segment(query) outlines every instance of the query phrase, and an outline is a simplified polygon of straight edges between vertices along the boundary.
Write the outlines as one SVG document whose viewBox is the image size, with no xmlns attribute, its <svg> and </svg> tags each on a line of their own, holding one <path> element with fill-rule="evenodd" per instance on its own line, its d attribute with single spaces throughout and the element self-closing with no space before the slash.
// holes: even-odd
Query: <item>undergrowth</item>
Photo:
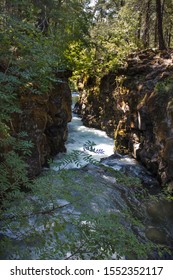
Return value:
<svg viewBox="0 0 173 280">
<path fill-rule="evenodd" d="M 136 235 L 133 230 L 133 226 L 138 225 L 139 229 L 143 230 L 143 224 L 136 218 L 134 218 L 130 209 L 122 207 L 122 211 L 108 211 L 104 207 L 97 211 L 92 210 L 95 204 L 93 198 L 102 197 L 99 203 L 102 205 L 105 190 L 108 186 L 108 183 L 105 184 L 101 175 L 96 178 L 92 173 L 85 172 L 85 169 L 65 169 L 68 163 L 74 161 L 77 165 L 81 165 L 78 161 L 81 155 L 89 163 L 96 164 L 95 160 L 83 152 L 73 151 L 71 154 L 64 158 L 59 166 L 59 171 L 50 170 L 46 171 L 40 176 L 32 182 L 31 190 L 29 193 L 23 192 L 19 192 L 18 199 L 16 196 L 1 213 L 1 219 L 0 223 L 1 229 L 1 240 L 0 244 L 1 258 L 6 259 L 110 259 L 114 258 L 119 259 L 123 258 L 132 259 L 146 259 L 153 250 L 155 246 L 151 242 Z M 118 171 L 113 171 L 109 168 L 110 175 L 118 181 L 109 187 L 116 188 L 116 184 L 135 186 L 135 179 L 129 178 Z M 136 183 L 138 186 L 139 182 L 137 179 Z M 102 166 L 104 171 L 107 168 Z"/>
</svg>

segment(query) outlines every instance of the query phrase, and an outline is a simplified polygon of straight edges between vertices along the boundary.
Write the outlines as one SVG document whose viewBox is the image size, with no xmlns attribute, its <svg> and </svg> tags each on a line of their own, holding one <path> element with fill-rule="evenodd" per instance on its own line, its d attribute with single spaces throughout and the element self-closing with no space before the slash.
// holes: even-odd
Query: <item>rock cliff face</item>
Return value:
<svg viewBox="0 0 173 280">
<path fill-rule="evenodd" d="M 115 149 L 123 153 L 130 153 L 139 160 L 155 175 L 159 178 L 162 184 L 168 183 L 172 187 L 173 175 L 173 52 L 161 52 L 150 50 L 132 54 L 128 59 L 124 68 L 119 69 L 116 73 L 111 72 L 100 80 L 99 91 L 94 90 L 93 83 L 89 84 L 81 93 L 78 112 L 82 115 L 84 124 L 91 126 L 98 127 L 106 131 L 109 135 L 115 139 Z"/>
<path fill-rule="evenodd" d="M 28 172 L 31 177 L 35 176 L 40 173 L 43 166 L 47 164 L 47 160 L 52 156 L 54 156 L 59 152 L 63 152 L 66 150 L 65 146 L 65 142 L 67 139 L 68 130 L 67 129 L 67 124 L 71 119 L 71 93 L 70 89 L 68 85 L 68 78 L 70 74 L 66 72 L 58 72 L 57 75 L 57 82 L 53 84 L 51 90 L 46 94 L 39 95 L 29 94 L 21 94 L 20 99 L 21 114 L 15 115 L 13 119 L 13 127 L 16 132 L 22 131 L 26 131 L 28 135 L 26 138 L 33 142 L 32 154 L 28 157 L 27 161 L 29 166 Z"/>
</svg>

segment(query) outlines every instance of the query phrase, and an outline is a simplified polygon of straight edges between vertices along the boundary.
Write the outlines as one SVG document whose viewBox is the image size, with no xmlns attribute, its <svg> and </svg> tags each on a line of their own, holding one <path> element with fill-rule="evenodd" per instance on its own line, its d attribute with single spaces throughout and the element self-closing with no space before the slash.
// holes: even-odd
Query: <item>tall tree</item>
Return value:
<svg viewBox="0 0 173 280">
<path fill-rule="evenodd" d="M 142 38 L 143 40 L 144 48 L 148 48 L 149 47 L 150 31 L 150 22 L 151 8 L 151 4 L 152 0 L 147 0 L 146 4 L 145 19 L 144 27 L 143 38 Z"/>
<path fill-rule="evenodd" d="M 157 20 L 158 36 L 159 45 L 159 49 L 162 50 L 166 49 L 166 47 L 163 34 L 163 18 L 162 7 L 161 0 L 156 0 L 156 8 Z"/>
</svg>

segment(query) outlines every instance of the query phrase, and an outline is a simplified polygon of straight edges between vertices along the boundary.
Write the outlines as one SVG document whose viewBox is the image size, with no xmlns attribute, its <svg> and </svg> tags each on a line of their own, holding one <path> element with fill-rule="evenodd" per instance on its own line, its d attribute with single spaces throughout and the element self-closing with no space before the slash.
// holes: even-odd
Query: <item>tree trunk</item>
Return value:
<svg viewBox="0 0 173 280">
<path fill-rule="evenodd" d="M 157 23 L 157 31 L 158 35 L 159 47 L 160 50 L 164 50 L 166 49 L 165 40 L 164 42 L 163 32 L 162 17 L 162 9 L 161 0 L 156 0 L 156 7 Z"/>
<path fill-rule="evenodd" d="M 150 23 L 150 16 L 151 4 L 151 0 L 148 0 L 146 4 L 146 10 L 145 21 L 145 25 L 144 29 L 143 38 L 142 38 L 143 40 L 144 48 L 148 48 L 149 46 L 149 41 L 150 37 L 149 39 Z"/>
<path fill-rule="evenodd" d="M 140 11 L 138 19 L 138 27 L 136 35 L 137 33 L 137 43 L 139 43 L 141 39 L 141 30 L 142 18 L 142 14 Z"/>
</svg>

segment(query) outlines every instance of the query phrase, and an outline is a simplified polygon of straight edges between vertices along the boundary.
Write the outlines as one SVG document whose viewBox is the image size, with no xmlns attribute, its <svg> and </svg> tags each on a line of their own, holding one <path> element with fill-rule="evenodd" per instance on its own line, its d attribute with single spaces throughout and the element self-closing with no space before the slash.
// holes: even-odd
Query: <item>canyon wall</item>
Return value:
<svg viewBox="0 0 173 280">
<path fill-rule="evenodd" d="M 28 172 L 31 177 L 38 175 L 41 171 L 43 166 L 47 166 L 47 161 L 58 153 L 66 151 L 65 144 L 67 138 L 68 132 L 67 125 L 70 120 L 71 122 L 71 93 L 70 89 L 68 85 L 68 79 L 71 73 L 64 71 L 60 71 L 56 73 L 57 81 L 53 83 L 51 87 L 49 92 L 42 94 L 38 94 L 28 93 L 20 95 L 20 102 L 21 114 L 15 114 L 12 119 L 13 121 L 13 128 L 15 132 L 26 131 L 27 135 L 26 139 L 30 140 L 33 144 L 31 151 L 31 155 L 27 157 L 28 168 Z"/>
<path fill-rule="evenodd" d="M 115 72 L 111 72 L 101 78 L 97 91 L 93 79 L 90 78 L 85 84 L 83 89 L 79 87 L 80 95 L 80 100 L 76 110 L 82 117 L 84 124 L 88 126 L 100 128 L 106 131 L 108 135 L 115 139 L 115 150 L 122 153 L 130 153 L 147 167 L 160 181 L 163 185 L 168 183 L 171 188 L 173 185 L 173 94 L 173 52 L 169 51 L 162 52 L 151 50 L 131 54 L 123 67 Z"/>
</svg>

